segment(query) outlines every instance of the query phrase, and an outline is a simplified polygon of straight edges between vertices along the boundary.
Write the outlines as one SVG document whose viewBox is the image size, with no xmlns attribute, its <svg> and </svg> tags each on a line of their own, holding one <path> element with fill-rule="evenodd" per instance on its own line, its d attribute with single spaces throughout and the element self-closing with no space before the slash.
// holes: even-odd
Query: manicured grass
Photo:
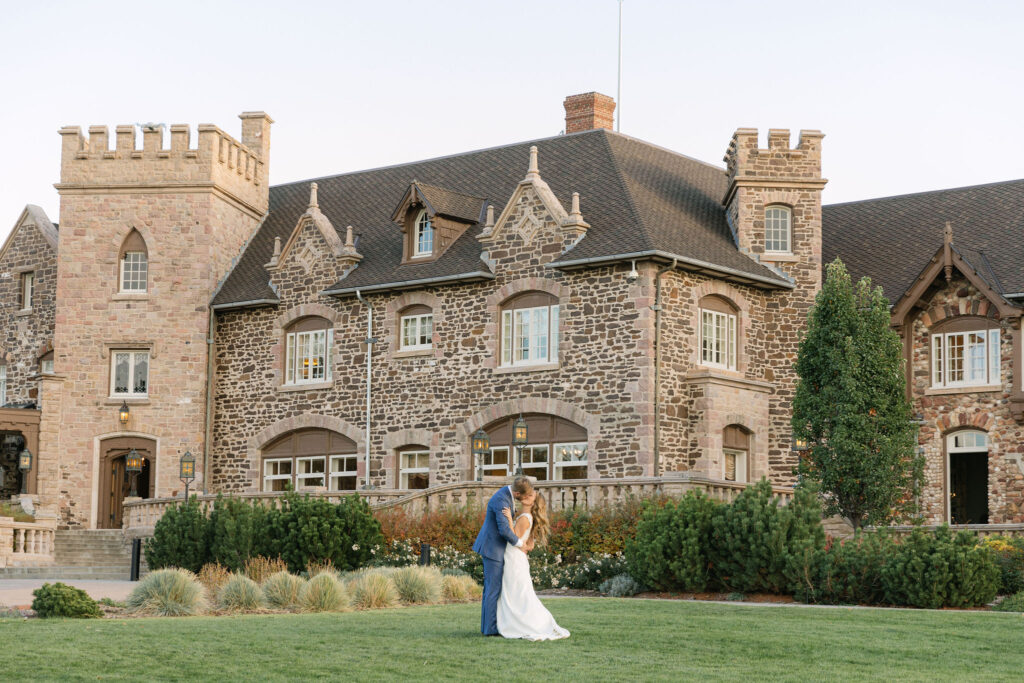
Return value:
<svg viewBox="0 0 1024 683">
<path fill-rule="evenodd" d="M 98 620 L 0 620 L 0 642 L 6 643 L 0 676 L 6 680 L 127 678 L 136 679 L 274 680 L 324 678 L 358 680 L 402 679 L 571 681 L 712 679 L 717 680 L 1020 680 L 1024 665 L 1024 616 L 1007 613 L 740 606 L 688 602 L 598 599 L 551 599 L 544 601 L 561 625 L 573 631 L 569 640 L 539 643 L 480 637 L 478 605 L 438 606 L 333 614 Z"/>
</svg>

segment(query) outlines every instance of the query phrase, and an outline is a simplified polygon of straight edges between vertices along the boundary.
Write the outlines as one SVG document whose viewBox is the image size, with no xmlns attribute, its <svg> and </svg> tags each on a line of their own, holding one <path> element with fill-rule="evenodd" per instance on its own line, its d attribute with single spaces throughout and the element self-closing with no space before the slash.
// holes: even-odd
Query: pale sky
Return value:
<svg viewBox="0 0 1024 683">
<path fill-rule="evenodd" d="M 613 0 L 422 1 L 246 2 L 61 2 L 0 0 L 0 122 L 4 139 L 0 159 L 0 242 L 5 238 L 26 203 L 39 204 L 58 222 L 59 127 L 146 122 L 215 124 L 239 137 L 238 112 L 263 109 L 274 118 L 270 167 L 272 184 L 410 161 L 558 134 L 564 128 L 564 96 L 594 90 L 616 96 L 617 1 Z M 825 203 L 829 203 L 1020 178 L 1024 176 L 1023 3 L 922 1 L 786 2 L 624 0 L 621 132 L 718 165 L 735 127 L 790 128 L 824 130 Z"/>
</svg>

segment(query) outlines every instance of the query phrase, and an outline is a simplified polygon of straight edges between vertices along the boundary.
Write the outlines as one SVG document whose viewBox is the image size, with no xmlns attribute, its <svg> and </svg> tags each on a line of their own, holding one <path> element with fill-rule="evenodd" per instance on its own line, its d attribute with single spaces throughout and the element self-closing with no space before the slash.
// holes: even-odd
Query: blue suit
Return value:
<svg viewBox="0 0 1024 683">
<path fill-rule="evenodd" d="M 514 511 L 514 499 L 510 487 L 506 486 L 495 493 L 488 501 L 484 523 L 473 546 L 472 550 L 482 556 L 484 572 L 481 624 L 481 630 L 484 635 L 499 635 L 497 624 L 497 603 L 501 592 L 504 564 L 504 555 L 507 544 L 517 545 L 519 539 L 502 513 L 503 507 Z"/>
</svg>

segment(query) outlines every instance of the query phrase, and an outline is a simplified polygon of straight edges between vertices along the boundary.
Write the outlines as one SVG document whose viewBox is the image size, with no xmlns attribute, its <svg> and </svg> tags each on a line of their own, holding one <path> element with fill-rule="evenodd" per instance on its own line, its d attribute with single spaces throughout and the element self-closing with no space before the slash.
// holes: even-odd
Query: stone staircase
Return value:
<svg viewBox="0 0 1024 683">
<path fill-rule="evenodd" d="M 0 579 L 102 580 L 128 580 L 130 575 L 131 543 L 126 540 L 121 530 L 58 530 L 55 534 L 55 562 L 52 566 L 30 567 L 10 567 L 0 569 Z"/>
</svg>

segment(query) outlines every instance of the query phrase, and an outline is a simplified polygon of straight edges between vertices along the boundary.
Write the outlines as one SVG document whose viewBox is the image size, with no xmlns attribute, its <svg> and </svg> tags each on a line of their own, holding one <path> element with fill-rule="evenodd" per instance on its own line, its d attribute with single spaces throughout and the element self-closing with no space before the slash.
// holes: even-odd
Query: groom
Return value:
<svg viewBox="0 0 1024 683">
<path fill-rule="evenodd" d="M 529 551 L 534 543 L 532 537 L 526 544 L 515 535 L 508 521 L 501 512 L 506 507 L 515 514 L 515 500 L 531 503 L 536 494 L 528 477 L 518 475 L 511 486 L 502 487 L 489 500 L 483 525 L 473 546 L 472 550 L 482 556 L 484 575 L 481 627 L 484 636 L 500 636 L 497 626 L 497 603 L 501 592 L 504 567 L 504 554 L 507 543 Z"/>
</svg>

